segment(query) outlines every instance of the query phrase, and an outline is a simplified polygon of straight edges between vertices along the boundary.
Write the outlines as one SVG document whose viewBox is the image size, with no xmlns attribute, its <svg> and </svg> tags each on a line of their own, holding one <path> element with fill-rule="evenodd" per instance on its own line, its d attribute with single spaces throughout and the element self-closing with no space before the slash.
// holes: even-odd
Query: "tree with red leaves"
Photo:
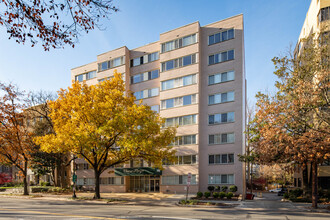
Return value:
<svg viewBox="0 0 330 220">
<path fill-rule="evenodd" d="M 4 164 L 9 164 L 15 166 L 20 172 L 23 178 L 24 188 L 24 195 L 28 195 L 27 180 L 27 172 L 32 153 L 34 152 L 34 145 L 32 140 L 33 136 L 31 132 L 30 133 L 24 118 L 24 114 L 23 110 L 27 107 L 24 105 L 25 93 L 20 91 L 14 86 L 10 84 L 8 85 L 0 83 L 0 154 L 0 162 Z"/>
<path fill-rule="evenodd" d="M 17 43 L 25 43 L 26 41 L 30 41 L 32 47 L 40 41 L 47 52 L 51 48 L 61 48 L 67 44 L 73 47 L 78 39 L 78 35 L 82 32 L 88 32 L 96 27 L 99 27 L 99 22 L 101 18 L 107 18 L 113 12 L 117 12 L 119 9 L 112 5 L 112 0 L 60 0 L 56 1 L 52 0 L 47 0 L 43 1 L 39 0 L 0 0 L 0 25 L 5 26 L 9 35 L 9 39 L 15 39 Z"/>
</svg>

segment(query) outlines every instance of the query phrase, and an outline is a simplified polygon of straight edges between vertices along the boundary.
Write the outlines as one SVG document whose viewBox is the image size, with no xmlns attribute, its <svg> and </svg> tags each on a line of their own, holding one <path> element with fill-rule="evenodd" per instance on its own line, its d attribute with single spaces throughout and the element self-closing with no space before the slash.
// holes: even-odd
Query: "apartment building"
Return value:
<svg viewBox="0 0 330 220">
<path fill-rule="evenodd" d="M 299 56 L 299 54 L 302 50 L 304 46 L 305 41 L 304 43 L 303 39 L 307 38 L 313 34 L 315 39 L 326 35 L 330 36 L 330 0 L 312 0 L 309 8 L 295 48 L 294 52 L 295 56 Z M 330 189 L 330 159 L 329 159 L 319 166 L 318 167 L 318 185 L 324 189 Z M 304 187 L 304 184 L 308 183 L 307 184 L 311 185 L 311 167 L 309 164 L 305 170 L 298 169 L 294 174 L 294 187 Z"/>
<path fill-rule="evenodd" d="M 245 144 L 244 130 L 245 126 L 245 109 L 246 95 L 245 88 L 243 15 L 239 15 L 201 27 L 198 21 L 160 34 L 158 41 L 130 50 L 126 46 L 98 55 L 97 61 L 71 69 L 71 79 L 92 85 L 111 78 L 115 69 L 122 74 L 126 84 L 127 91 L 132 91 L 138 101 L 142 100 L 144 105 L 148 105 L 162 117 L 166 119 L 165 126 L 177 126 L 177 136 L 172 144 L 177 151 L 177 162 L 171 164 L 164 162 L 163 170 L 154 169 L 151 164 L 146 161 L 137 160 L 127 164 L 109 169 L 101 175 L 101 192 L 148 192 L 183 193 L 186 189 L 188 174 L 191 174 L 190 192 L 207 191 L 208 186 L 237 185 L 239 193 L 243 193 L 245 176 L 243 164 L 238 161 L 237 154 L 244 154 Z M 77 159 L 77 184 L 85 188 L 93 188 L 94 180 L 94 173 L 83 159 Z"/>
</svg>

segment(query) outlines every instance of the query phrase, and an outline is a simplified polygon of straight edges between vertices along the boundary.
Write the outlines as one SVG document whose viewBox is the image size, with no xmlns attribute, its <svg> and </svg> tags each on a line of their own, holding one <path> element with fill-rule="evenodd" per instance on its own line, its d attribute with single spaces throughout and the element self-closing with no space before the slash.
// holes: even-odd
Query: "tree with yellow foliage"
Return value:
<svg viewBox="0 0 330 220">
<path fill-rule="evenodd" d="M 113 78 L 96 85 L 89 86 L 75 82 L 66 90 L 63 89 L 58 92 L 58 100 L 48 102 L 51 109 L 50 116 L 54 124 L 54 128 L 55 134 L 50 134 L 36 138 L 36 143 L 40 145 L 42 150 L 49 152 L 70 152 L 77 156 L 86 160 L 94 170 L 95 178 L 95 194 L 94 198 L 100 199 L 100 175 L 109 167 L 127 162 L 135 158 L 141 158 L 154 163 L 158 167 L 162 167 L 162 158 L 174 156 L 175 151 L 168 145 L 173 141 L 176 132 L 174 128 L 170 128 L 162 129 L 163 119 L 149 107 L 144 105 L 135 103 L 135 98 L 131 93 L 125 94 L 125 85 L 120 74 L 115 72 Z"/>
</svg>

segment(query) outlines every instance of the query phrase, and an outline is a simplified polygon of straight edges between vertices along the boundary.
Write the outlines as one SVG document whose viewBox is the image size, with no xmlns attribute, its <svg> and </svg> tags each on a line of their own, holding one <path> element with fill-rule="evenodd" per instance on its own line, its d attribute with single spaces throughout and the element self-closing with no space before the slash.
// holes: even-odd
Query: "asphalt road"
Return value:
<svg viewBox="0 0 330 220">
<path fill-rule="evenodd" d="M 180 220 L 207 219 L 281 219 L 289 220 L 294 219 L 299 220 L 303 219 L 314 220 L 330 219 L 330 213 L 317 213 L 307 212 L 297 208 L 293 204 L 280 202 L 278 197 L 270 194 L 263 199 L 242 202 L 240 206 L 233 208 L 188 207 L 182 207 L 174 206 L 170 207 L 154 206 L 158 204 L 150 204 L 150 206 L 132 205 L 114 205 L 89 203 L 77 201 L 53 201 L 30 199 L 26 199 L 8 198 L 0 197 L 0 219 L 74 219 L 72 220 L 85 219 L 143 219 L 147 220 L 152 219 L 176 219 Z"/>
</svg>

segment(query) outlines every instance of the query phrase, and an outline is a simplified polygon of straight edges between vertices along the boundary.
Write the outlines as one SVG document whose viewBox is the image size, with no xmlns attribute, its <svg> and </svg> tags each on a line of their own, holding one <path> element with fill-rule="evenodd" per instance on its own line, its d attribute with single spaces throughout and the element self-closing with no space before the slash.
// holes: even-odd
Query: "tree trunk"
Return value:
<svg viewBox="0 0 330 220">
<path fill-rule="evenodd" d="M 95 179 L 95 190 L 94 199 L 99 199 L 101 198 L 100 193 L 100 174 L 98 170 L 96 169 L 94 169 Z"/>
<path fill-rule="evenodd" d="M 27 161 L 25 161 L 24 164 L 23 180 L 24 186 L 24 191 L 23 195 L 29 195 L 28 190 L 27 175 Z"/>
<path fill-rule="evenodd" d="M 250 181 L 250 163 L 248 160 L 246 164 L 247 164 L 247 187 L 249 185 Z"/>
<path fill-rule="evenodd" d="M 252 191 L 250 191 L 252 195 L 253 191 L 253 182 L 252 175 L 253 165 L 254 164 L 250 163 L 250 167 L 251 165 L 250 170 L 250 175 L 249 173 L 250 177 L 250 187 L 251 189 L 250 190 Z"/>
<path fill-rule="evenodd" d="M 316 209 L 317 209 L 318 193 L 318 187 L 317 170 L 317 162 L 313 162 L 312 165 L 312 207 Z"/>
<path fill-rule="evenodd" d="M 65 167 L 62 163 L 61 166 L 60 181 L 61 179 L 60 183 L 61 181 L 61 188 L 65 188 L 66 187 L 65 184 L 65 176 L 64 178 L 65 171 Z"/>
</svg>

